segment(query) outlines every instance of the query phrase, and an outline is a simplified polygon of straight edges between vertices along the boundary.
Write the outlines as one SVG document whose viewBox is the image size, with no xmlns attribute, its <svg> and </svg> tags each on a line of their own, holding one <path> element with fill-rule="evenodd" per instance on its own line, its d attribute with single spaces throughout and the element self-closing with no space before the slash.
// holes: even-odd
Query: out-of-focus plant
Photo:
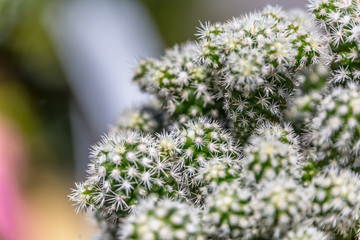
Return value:
<svg viewBox="0 0 360 240">
<path fill-rule="evenodd" d="M 50 39 L 44 26 L 44 16 L 51 1 L 43 0 L 28 1 L 24 0 L 0 0 L 0 29 L 2 33 L 0 40 L 0 88 L 2 92 L 0 102 L 0 113 L 4 114 L 18 124 L 24 132 L 31 150 L 32 158 L 36 162 L 53 164 L 57 162 L 65 166 L 71 162 L 71 147 L 68 112 L 69 89 L 61 70 Z"/>
</svg>

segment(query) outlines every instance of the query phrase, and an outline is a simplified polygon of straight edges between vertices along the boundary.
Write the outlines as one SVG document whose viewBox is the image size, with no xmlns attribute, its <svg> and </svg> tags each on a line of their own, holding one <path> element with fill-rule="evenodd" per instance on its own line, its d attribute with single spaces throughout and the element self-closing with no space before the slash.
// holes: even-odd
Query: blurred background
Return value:
<svg viewBox="0 0 360 240">
<path fill-rule="evenodd" d="M 131 72 L 138 59 L 149 56 L 161 56 L 165 49 L 179 43 L 196 39 L 194 35 L 200 21 L 224 21 L 247 12 L 261 9 L 268 4 L 281 6 L 285 9 L 297 8 L 306 9 L 307 0 L 274 0 L 262 1 L 232 0 L 98 0 L 0 0 L 0 200 L 0 240 L 25 240 L 90 239 L 96 232 L 95 224 L 88 221 L 85 214 L 76 215 L 67 196 L 76 181 L 84 180 L 90 145 L 95 143 L 103 132 L 112 124 L 123 110 L 147 100 L 149 96 L 141 93 L 131 82 Z"/>
</svg>

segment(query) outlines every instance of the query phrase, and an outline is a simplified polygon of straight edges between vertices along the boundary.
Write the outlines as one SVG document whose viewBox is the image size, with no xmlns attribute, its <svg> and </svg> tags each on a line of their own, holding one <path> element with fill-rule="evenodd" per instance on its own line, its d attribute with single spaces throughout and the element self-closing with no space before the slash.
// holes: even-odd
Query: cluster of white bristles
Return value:
<svg viewBox="0 0 360 240">
<path fill-rule="evenodd" d="M 329 56 L 328 61 L 333 71 L 333 76 L 331 80 L 336 84 L 342 84 L 352 80 L 360 81 L 360 68 L 359 63 L 360 57 L 359 53 L 360 47 L 360 25 L 359 21 L 360 9 L 358 0 L 312 0 L 309 6 L 320 26 L 325 29 L 330 40 L 331 53 Z"/>
</svg>

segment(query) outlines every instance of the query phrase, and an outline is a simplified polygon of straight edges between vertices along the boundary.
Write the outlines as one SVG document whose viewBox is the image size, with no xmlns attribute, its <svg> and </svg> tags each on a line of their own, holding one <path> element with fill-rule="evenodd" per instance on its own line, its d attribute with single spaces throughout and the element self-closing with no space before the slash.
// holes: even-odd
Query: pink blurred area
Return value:
<svg viewBox="0 0 360 240">
<path fill-rule="evenodd" d="M 20 187 L 20 183 L 27 165 L 27 156 L 24 143 L 19 130 L 10 122 L 4 119 L 0 118 L 0 234 L 4 240 L 14 240 L 25 239 L 24 233 L 27 232 L 25 219 L 28 219 L 28 209 L 24 200 Z"/>
<path fill-rule="evenodd" d="M 75 215 L 74 211 L 67 199 L 70 184 L 63 180 L 61 176 L 57 176 L 49 169 L 49 173 L 41 173 L 37 176 L 39 184 L 37 188 L 28 184 L 29 177 L 34 177 L 29 174 L 29 168 L 28 147 L 18 127 L 12 122 L 0 116 L 0 240 L 33 240 L 89 239 L 95 234 L 96 230 L 89 222 L 85 220 L 85 215 Z"/>
</svg>

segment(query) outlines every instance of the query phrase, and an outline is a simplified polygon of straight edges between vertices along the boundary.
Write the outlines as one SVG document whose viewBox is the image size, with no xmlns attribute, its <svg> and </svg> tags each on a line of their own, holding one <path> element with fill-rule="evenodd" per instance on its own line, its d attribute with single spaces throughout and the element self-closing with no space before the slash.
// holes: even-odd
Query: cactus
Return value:
<svg viewBox="0 0 360 240">
<path fill-rule="evenodd" d="M 325 66 L 321 62 L 312 69 L 305 72 L 301 74 L 300 79 L 300 87 L 296 88 L 295 96 L 288 108 L 285 112 L 285 119 L 290 122 L 291 122 L 294 129 L 297 134 L 304 134 L 304 129 L 306 128 L 306 124 L 308 124 L 315 115 L 317 110 L 317 106 L 320 102 L 323 96 L 323 90 L 326 86 L 327 80 L 329 74 Z"/>
<path fill-rule="evenodd" d="M 198 212 L 198 210 L 190 208 L 187 204 L 166 199 L 158 201 L 151 198 L 143 201 L 136 207 L 136 212 L 125 219 L 120 231 L 120 239 L 133 239 L 156 240 L 162 239 L 185 240 L 199 240 L 204 239 L 201 234 L 200 218 Z"/>
<path fill-rule="evenodd" d="M 206 116 L 216 118 L 220 118 L 222 110 L 221 102 L 215 100 L 222 95 L 220 89 L 216 87 L 214 80 L 214 76 L 205 66 L 197 66 L 193 61 L 196 44 L 192 43 L 176 46 L 172 49 L 167 51 L 165 55 L 162 59 L 150 59 L 140 62 L 135 71 L 134 81 L 145 91 L 156 95 L 163 103 L 163 108 L 171 115 L 172 119 L 182 118 Z"/>
<path fill-rule="evenodd" d="M 204 196 L 213 192 L 223 183 L 230 183 L 236 181 L 240 181 L 242 172 L 241 163 L 239 160 L 228 157 L 221 158 L 215 158 L 209 161 L 209 162 L 199 169 L 199 173 L 196 180 L 198 180 L 200 186 L 203 186 L 199 189 L 203 192 Z"/>
<path fill-rule="evenodd" d="M 327 236 L 324 232 L 322 232 L 317 229 L 313 227 L 306 226 L 302 226 L 294 231 L 291 231 L 287 233 L 287 235 L 281 240 L 330 240 L 331 238 Z"/>
<path fill-rule="evenodd" d="M 217 122 L 213 122 L 206 119 L 200 119 L 197 121 L 190 121 L 180 130 L 178 130 L 177 135 L 179 136 L 182 153 L 176 164 L 181 168 L 185 167 L 185 172 L 190 176 L 194 175 L 199 167 L 205 164 L 209 160 L 214 157 L 220 157 L 230 155 L 236 155 L 238 151 L 236 144 L 232 139 L 232 136 L 224 130 L 221 127 Z"/>
<path fill-rule="evenodd" d="M 220 71 L 223 78 L 221 82 L 226 88 L 224 105 L 230 118 L 233 122 L 235 131 L 240 139 L 246 140 L 254 129 L 262 123 L 282 123 L 283 113 L 290 98 L 297 80 L 297 72 L 318 62 L 323 51 L 319 36 L 311 33 L 294 19 L 287 17 L 281 9 L 268 7 L 264 11 L 242 18 L 236 18 L 226 24 L 205 25 L 201 33 L 201 39 L 198 57 L 200 62 Z"/>
<path fill-rule="evenodd" d="M 112 127 L 114 131 L 121 130 L 128 130 L 139 131 L 145 133 L 154 133 L 159 132 L 166 126 L 167 116 L 161 112 L 158 102 L 153 102 L 152 104 L 135 107 L 131 109 L 126 110 L 117 120 L 116 126 Z"/>
<path fill-rule="evenodd" d="M 253 210 L 250 204 L 252 200 L 251 190 L 245 188 L 241 188 L 238 183 L 232 182 L 234 183 L 227 183 L 221 184 L 215 192 L 207 198 L 204 213 L 204 228 L 206 233 L 213 239 L 234 239 L 246 236 L 251 236 L 253 227 L 255 223 L 252 217 Z"/>
<path fill-rule="evenodd" d="M 77 183 L 70 197 L 78 211 L 92 212 L 102 229 L 100 240 L 135 239 L 174 240 L 181 239 L 308 240 L 354 240 L 359 238 L 360 184 L 358 173 L 360 169 L 360 115 L 359 56 L 360 2 L 356 0 L 311 0 L 309 7 L 314 19 L 300 11 L 285 12 L 278 7 L 267 7 L 261 11 L 223 23 L 203 23 L 197 41 L 178 45 L 166 51 L 162 58 L 141 60 L 135 69 L 133 79 L 142 90 L 154 95 L 162 106 L 141 106 L 123 114 L 117 127 L 111 130 L 92 150 L 87 180 Z"/>
<path fill-rule="evenodd" d="M 291 176 L 295 178 L 299 178 L 301 174 L 299 165 L 301 160 L 298 147 L 296 144 L 290 144 L 288 139 L 283 135 L 287 134 L 291 135 L 292 131 L 287 132 L 279 126 L 268 126 L 260 130 L 262 134 L 251 137 L 249 141 L 249 145 L 246 146 L 244 150 L 245 154 L 243 161 L 243 175 L 247 182 L 251 184 L 253 182 L 257 183 L 264 181 L 272 180 L 279 176 Z M 290 141 L 291 137 L 289 137 Z"/>
<path fill-rule="evenodd" d="M 359 54 L 360 48 L 360 37 L 359 14 L 360 4 L 358 0 L 312 0 L 309 5 L 314 17 L 320 26 L 324 29 L 329 40 L 329 46 L 331 49 L 331 53 L 328 60 L 330 66 L 332 70 L 332 77 L 330 82 L 335 85 L 344 84 L 348 82 L 360 80 L 360 64 L 359 66 L 360 58 Z"/>
<path fill-rule="evenodd" d="M 281 177 L 274 180 L 265 182 L 260 187 L 260 191 L 255 196 L 255 197 L 251 203 L 255 212 L 254 213 L 255 222 L 257 223 L 256 228 L 260 237 L 264 239 L 278 239 L 284 236 L 290 229 L 295 227 L 303 221 L 306 220 L 306 215 L 308 210 L 311 206 L 311 202 L 309 197 L 303 188 L 299 185 L 290 177 Z"/>
<path fill-rule="evenodd" d="M 89 175 L 85 181 L 77 184 L 71 196 L 70 196 L 77 206 L 77 211 L 84 210 L 98 210 L 102 214 L 116 222 L 131 212 L 141 198 L 145 198 L 149 195 L 155 195 L 159 197 L 177 195 L 177 192 L 182 190 L 177 189 L 176 175 L 166 159 L 162 158 L 157 149 L 156 141 L 150 136 L 130 131 L 128 132 L 113 132 L 103 137 L 103 140 L 93 147 L 91 157 L 91 162 L 87 171 Z"/>
<path fill-rule="evenodd" d="M 202 188 L 202 179 L 198 177 L 203 168 L 208 165 L 210 161 L 219 161 L 224 165 L 228 164 L 232 167 L 238 162 L 239 150 L 236 144 L 229 133 L 222 129 L 220 125 L 215 121 L 211 121 L 202 117 L 200 119 L 186 123 L 182 129 L 176 130 L 176 134 L 180 140 L 180 145 L 181 153 L 174 162 L 174 165 L 177 171 L 182 173 L 183 184 L 184 183 L 189 186 L 189 190 L 193 196 L 192 199 L 197 203 L 202 203 L 205 195 Z"/>
<path fill-rule="evenodd" d="M 285 113 L 287 119 L 292 122 L 292 123 L 297 131 L 298 134 L 304 134 L 303 132 L 306 127 L 315 115 L 319 104 L 322 99 L 322 95 L 321 92 L 317 91 L 313 91 L 308 94 L 303 95 L 298 97 L 294 99 L 292 104 L 289 109 Z"/>
<path fill-rule="evenodd" d="M 316 225 L 325 231 L 329 231 L 339 235 L 341 237 L 348 238 L 354 235 L 358 229 L 359 218 L 360 198 L 359 194 L 360 190 L 360 180 L 358 176 L 349 170 L 340 170 L 335 168 L 320 176 L 316 177 L 313 181 L 314 190 L 315 192 L 312 207 L 312 212 Z"/>
<path fill-rule="evenodd" d="M 321 167 L 327 166 L 338 165 L 342 167 L 348 167 L 356 171 L 359 167 L 360 137 L 359 123 L 360 119 L 360 98 L 359 87 L 354 84 L 348 84 L 347 88 L 338 87 L 332 90 L 321 102 L 315 117 L 309 125 L 310 132 L 308 138 L 314 149 L 314 162 Z"/>
</svg>

